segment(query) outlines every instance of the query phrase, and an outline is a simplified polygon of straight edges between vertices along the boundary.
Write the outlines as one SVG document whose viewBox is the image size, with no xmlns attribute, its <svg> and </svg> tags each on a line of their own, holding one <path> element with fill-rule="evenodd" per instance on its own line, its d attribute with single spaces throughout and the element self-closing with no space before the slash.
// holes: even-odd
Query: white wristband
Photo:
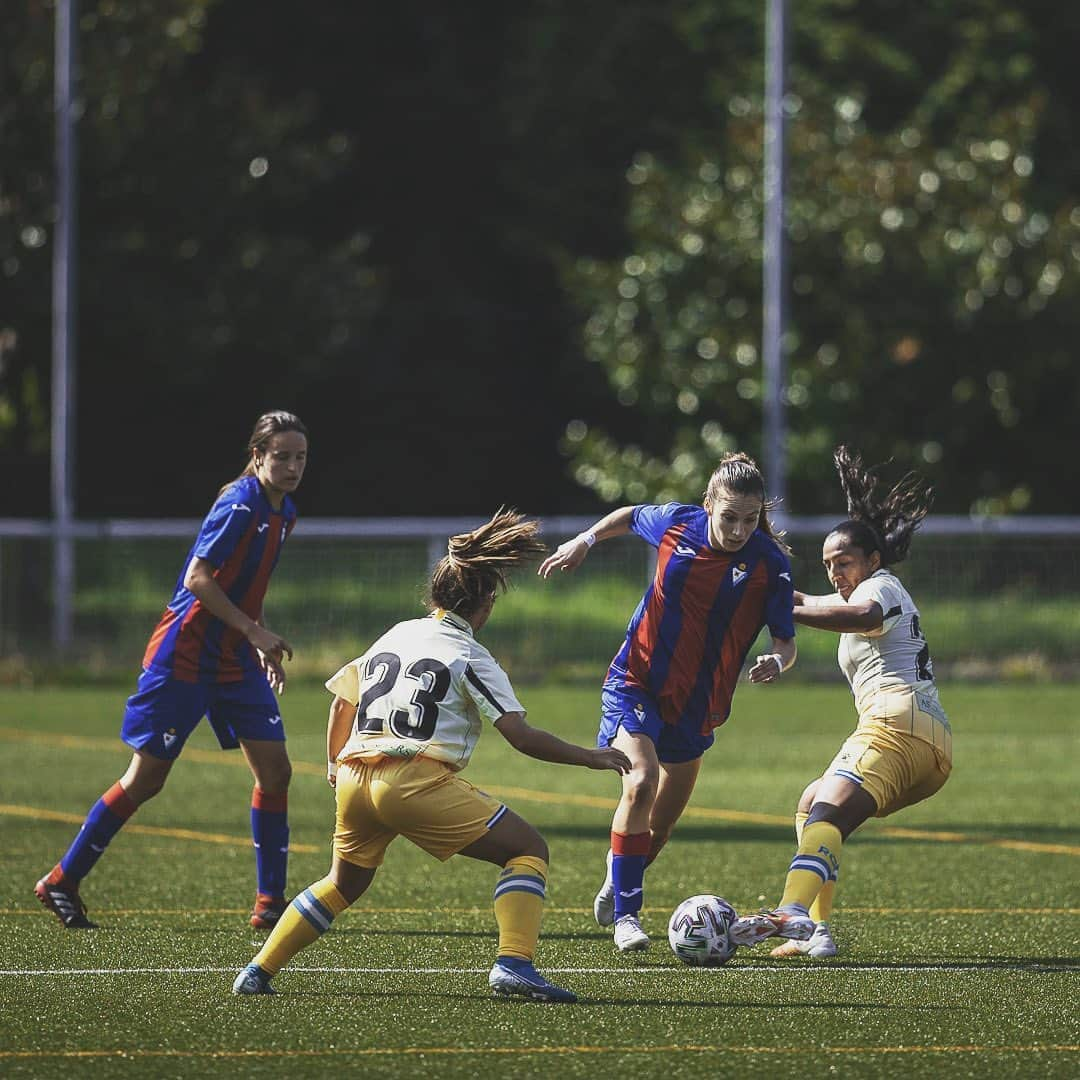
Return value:
<svg viewBox="0 0 1080 1080">
<path fill-rule="evenodd" d="M 776 661 L 778 669 L 778 676 L 783 673 L 784 669 L 783 660 L 780 654 L 774 653 L 772 654 L 766 654 L 760 657 L 759 656 L 759 661 L 764 661 L 770 659 L 772 659 Z"/>
<path fill-rule="evenodd" d="M 327 778 L 329 779 L 336 778 L 338 771 L 338 766 L 337 762 L 328 762 L 327 773 Z"/>
<path fill-rule="evenodd" d="M 579 533 L 575 540 L 579 540 L 584 542 L 588 548 L 593 547 L 597 541 L 596 533 L 591 530 Z"/>
</svg>

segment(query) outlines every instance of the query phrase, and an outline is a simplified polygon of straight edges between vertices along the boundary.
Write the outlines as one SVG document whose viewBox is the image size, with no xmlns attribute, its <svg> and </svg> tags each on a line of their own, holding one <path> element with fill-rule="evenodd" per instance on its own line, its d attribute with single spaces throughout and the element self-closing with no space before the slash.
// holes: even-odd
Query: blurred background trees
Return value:
<svg viewBox="0 0 1080 1080">
<path fill-rule="evenodd" d="M 78 514 L 195 516 L 238 466 L 251 421 L 264 407 L 292 407 L 313 427 L 313 463 L 300 501 L 307 514 L 486 513 L 501 501 L 546 513 L 589 511 L 611 502 L 698 496 L 721 448 L 760 449 L 761 114 L 763 6 L 755 0 L 598 0 L 594 3 L 322 4 L 310 10 L 252 0 L 83 0 Z M 1080 87 L 1075 74 L 1080 14 L 1048 3 L 809 0 L 793 7 L 788 119 L 790 510 L 808 512 L 838 507 L 828 450 L 841 438 L 930 475 L 944 511 L 1078 512 L 1073 430 L 1080 392 L 1074 342 L 1080 320 Z M 49 274 L 52 215 L 52 7 L 40 0 L 14 0 L 5 7 L 0 132 L 0 461 L 9 479 L 8 515 L 48 513 Z"/>
</svg>

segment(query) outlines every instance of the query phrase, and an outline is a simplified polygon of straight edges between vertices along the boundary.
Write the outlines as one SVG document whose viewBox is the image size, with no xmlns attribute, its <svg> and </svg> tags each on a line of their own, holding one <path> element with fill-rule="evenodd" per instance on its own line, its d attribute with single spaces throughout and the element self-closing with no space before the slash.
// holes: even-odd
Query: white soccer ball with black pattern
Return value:
<svg viewBox="0 0 1080 1080">
<path fill-rule="evenodd" d="M 724 964 L 735 954 L 736 946 L 729 938 L 729 928 L 738 916 L 734 908 L 725 900 L 715 895 L 697 895 L 682 901 L 671 915 L 668 927 L 668 938 L 672 949 L 678 958 L 690 966 L 714 967 Z"/>
</svg>

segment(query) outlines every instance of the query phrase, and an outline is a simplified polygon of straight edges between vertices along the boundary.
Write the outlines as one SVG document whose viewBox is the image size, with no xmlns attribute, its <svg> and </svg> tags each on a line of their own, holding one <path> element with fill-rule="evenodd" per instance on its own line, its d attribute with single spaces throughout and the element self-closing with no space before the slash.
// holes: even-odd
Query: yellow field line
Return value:
<svg viewBox="0 0 1080 1080">
<path fill-rule="evenodd" d="M 0 1051 L 0 1059 L 60 1058 L 65 1059 L 122 1057 L 129 1058 L 203 1058 L 212 1059 L 288 1057 L 306 1058 L 407 1055 L 481 1056 L 488 1055 L 630 1054 L 637 1055 L 683 1053 L 770 1055 L 852 1054 L 857 1055 L 984 1053 L 1077 1053 L 1080 1045 L 1034 1044 L 993 1046 L 979 1045 L 861 1046 L 838 1045 L 807 1047 L 675 1044 L 658 1046 L 606 1046 L 598 1045 L 507 1047 L 406 1047 L 298 1049 L 218 1050 L 197 1051 L 128 1049 Z"/>
<path fill-rule="evenodd" d="M 251 848 L 252 838 L 184 829 L 158 827 L 129 823 L 124 826 L 124 832 L 208 843 Z M 0 804 L 0 815 L 22 817 L 37 820 L 48 820 L 81 825 L 86 816 L 21 805 Z M 290 850 L 295 852 L 312 853 L 323 849 L 310 844 L 290 843 Z"/>
<path fill-rule="evenodd" d="M 1080 856 L 1080 846 L 979 836 L 950 831 L 915 829 L 892 826 L 878 826 L 873 832 L 883 836 L 939 843 L 964 843 L 1037 853 Z M 554 793 L 507 786 L 486 786 L 485 790 L 494 796 L 536 803 L 579 806 L 613 811 L 617 802 L 610 798 L 568 793 Z M 115 740 L 96 737 L 32 732 L 0 726 L 0 738 L 64 748 L 114 751 L 127 749 Z M 792 823 L 791 817 L 708 807 L 688 806 L 682 815 L 688 819 L 788 826 Z M 184 752 L 185 759 L 208 764 L 247 767 L 244 758 L 189 747 Z M 298 774 L 324 776 L 324 766 L 305 762 L 293 762 L 293 771 Z M 303 850 L 294 844 L 294 850 Z"/>
</svg>

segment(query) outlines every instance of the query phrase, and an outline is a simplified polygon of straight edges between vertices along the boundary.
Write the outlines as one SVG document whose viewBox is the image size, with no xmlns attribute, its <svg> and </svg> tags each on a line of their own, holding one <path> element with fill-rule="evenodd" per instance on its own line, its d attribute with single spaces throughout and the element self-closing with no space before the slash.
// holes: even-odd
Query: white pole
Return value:
<svg viewBox="0 0 1080 1080">
<path fill-rule="evenodd" d="M 763 321 L 762 344 L 763 372 L 763 453 L 767 492 L 771 498 L 783 500 L 786 495 L 786 447 L 785 416 L 782 395 L 785 382 L 785 364 L 782 341 L 786 321 L 784 203 L 785 179 L 785 134 L 784 111 L 786 48 L 786 0 L 768 0 L 766 31 L 766 74 L 763 194 L 764 200 L 763 261 Z"/>
<path fill-rule="evenodd" d="M 77 117 L 73 91 L 76 63 L 78 17 L 77 0 L 57 0 L 54 27 L 54 51 L 55 169 L 57 214 L 53 250 L 51 481 L 53 520 L 53 645 L 59 652 L 68 649 L 73 638 L 74 544 L 72 525 L 74 516 L 73 465 L 77 292 L 75 245 L 77 205 Z"/>
</svg>

